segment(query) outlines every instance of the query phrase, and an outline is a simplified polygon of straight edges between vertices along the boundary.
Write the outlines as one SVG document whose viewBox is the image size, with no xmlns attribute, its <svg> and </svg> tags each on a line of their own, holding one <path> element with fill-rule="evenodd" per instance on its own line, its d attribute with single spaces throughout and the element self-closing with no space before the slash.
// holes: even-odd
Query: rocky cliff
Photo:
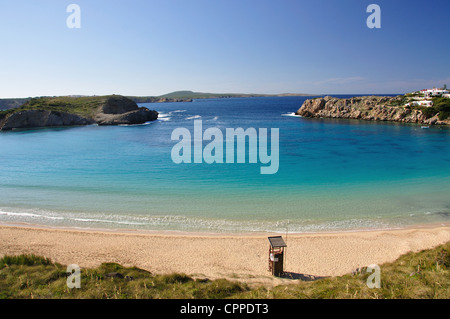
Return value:
<svg viewBox="0 0 450 319">
<path fill-rule="evenodd" d="M 341 99 L 327 96 L 322 98 L 309 99 L 305 101 L 296 114 L 306 117 L 321 118 L 339 118 L 384 121 L 393 121 L 409 123 L 419 123 L 428 125 L 433 124 L 450 124 L 450 120 L 439 120 L 438 114 L 428 117 L 424 113 L 423 109 L 402 106 L 403 96 L 390 97 L 378 96 L 370 96 L 356 97 L 345 99 Z"/>
<path fill-rule="evenodd" d="M 48 127 L 63 126 L 86 125 L 95 123 L 92 120 L 68 113 L 54 111 L 42 110 L 27 110 L 13 113 L 1 122 L 0 123 L 0 130 L 10 130 L 18 128 L 25 128 Z"/>
<path fill-rule="evenodd" d="M 126 97 L 114 95 L 103 97 L 63 98 L 43 98 L 31 100 L 19 108 L 3 112 L 0 116 L 0 130 L 24 129 L 30 128 L 67 126 L 97 124 L 102 125 L 135 124 L 140 124 L 157 119 L 158 113 L 144 107 L 140 107 L 134 102 Z"/>
<path fill-rule="evenodd" d="M 144 107 L 138 107 L 136 103 L 126 97 L 120 96 L 114 96 L 107 99 L 105 103 L 99 109 L 93 118 L 97 124 L 102 125 L 136 124 L 141 124 L 149 121 L 153 121 L 157 119 L 158 113 L 155 111 L 150 110 Z"/>
</svg>

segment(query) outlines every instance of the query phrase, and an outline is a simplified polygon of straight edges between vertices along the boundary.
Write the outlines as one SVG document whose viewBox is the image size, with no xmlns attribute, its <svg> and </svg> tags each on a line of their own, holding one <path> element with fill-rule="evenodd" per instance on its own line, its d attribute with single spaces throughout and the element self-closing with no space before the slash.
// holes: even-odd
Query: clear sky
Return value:
<svg viewBox="0 0 450 319">
<path fill-rule="evenodd" d="M 299 93 L 330 94 L 403 93 L 428 87 L 450 85 L 450 0 L 444 0 L 339 0 L 119 0 L 0 0 L 0 97 L 22 97 L 48 95 L 92 94 L 159 95 L 178 90 L 221 93 Z M 365 23 L 369 15 L 366 11 L 368 4 L 377 3 L 381 9 L 381 29 L 369 29 Z M 67 28 L 67 5 L 78 4 L 81 9 L 81 29 Z"/>
</svg>

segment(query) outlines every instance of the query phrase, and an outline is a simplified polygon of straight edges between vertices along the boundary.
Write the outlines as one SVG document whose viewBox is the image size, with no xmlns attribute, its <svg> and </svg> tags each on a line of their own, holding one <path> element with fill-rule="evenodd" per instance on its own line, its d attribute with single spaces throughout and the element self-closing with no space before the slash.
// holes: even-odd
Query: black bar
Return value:
<svg viewBox="0 0 450 319">
<path fill-rule="evenodd" d="M 80 315 L 84 316 L 101 315 L 103 319 L 108 315 L 114 316 L 126 314 L 132 315 L 141 314 L 145 318 L 263 318 L 297 318 L 309 316 L 321 316 L 329 313 L 335 316 L 340 314 L 347 315 L 377 314 L 381 316 L 396 310 L 403 316 L 416 314 L 417 309 L 428 309 L 423 307 L 432 307 L 434 313 L 440 310 L 448 309 L 449 300 L 291 300 L 237 299 L 225 300 L 0 300 L 0 306 L 4 315 L 10 310 L 17 314 L 24 315 L 45 315 L 50 314 L 54 316 Z"/>
</svg>

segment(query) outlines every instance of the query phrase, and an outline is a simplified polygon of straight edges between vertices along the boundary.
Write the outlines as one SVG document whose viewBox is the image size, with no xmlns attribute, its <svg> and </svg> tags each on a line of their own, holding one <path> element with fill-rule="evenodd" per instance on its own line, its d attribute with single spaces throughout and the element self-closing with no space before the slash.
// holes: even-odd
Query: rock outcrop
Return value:
<svg viewBox="0 0 450 319">
<path fill-rule="evenodd" d="M 304 117 L 321 118 L 337 118 L 354 119 L 378 121 L 394 121 L 408 123 L 419 123 L 428 125 L 435 124 L 437 125 L 450 124 L 448 120 L 440 121 L 437 115 L 430 118 L 426 117 L 421 110 L 402 106 L 401 103 L 402 97 L 369 96 L 357 97 L 342 99 L 327 96 L 322 98 L 309 99 L 305 101 L 296 114 Z"/>
<path fill-rule="evenodd" d="M 144 107 L 140 107 L 134 102 L 126 97 L 113 95 L 114 96 L 89 98 L 69 99 L 54 98 L 38 99 L 12 111 L 0 118 L 0 130 L 26 129 L 30 128 L 49 127 L 71 126 L 95 124 L 102 125 L 137 124 L 141 124 L 150 121 L 155 121 L 158 117 L 158 112 L 150 110 Z"/>
<path fill-rule="evenodd" d="M 95 122 L 100 125 L 108 125 L 131 124 L 141 124 L 150 121 L 155 121 L 158 117 L 158 112 L 150 110 L 144 107 L 138 107 L 136 103 L 126 97 L 120 96 L 114 96 L 107 99 L 106 103 L 101 107 L 99 111 L 94 117 Z"/>
<path fill-rule="evenodd" d="M 27 110 L 14 113 L 9 116 L 0 123 L 0 130 L 24 129 L 28 128 L 45 127 L 71 126 L 82 125 L 87 125 L 96 123 L 91 119 L 85 118 L 77 115 L 63 112 L 44 110 Z"/>
<path fill-rule="evenodd" d="M 137 110 L 138 108 L 137 104 L 130 99 L 122 96 L 112 96 L 108 98 L 107 98 L 105 102 L 102 106 L 101 108 L 101 112 L 105 114 L 121 114 Z"/>
</svg>

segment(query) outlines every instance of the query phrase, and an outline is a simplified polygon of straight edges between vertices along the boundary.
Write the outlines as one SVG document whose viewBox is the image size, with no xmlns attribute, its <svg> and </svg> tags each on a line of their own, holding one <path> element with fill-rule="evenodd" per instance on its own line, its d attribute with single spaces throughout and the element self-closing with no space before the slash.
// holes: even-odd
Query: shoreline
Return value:
<svg viewBox="0 0 450 319">
<path fill-rule="evenodd" d="M 68 226 L 55 226 L 23 222 L 8 222 L 0 221 L 0 229 L 2 226 L 9 227 L 16 227 L 20 228 L 58 230 L 89 232 L 93 232 L 123 234 L 149 235 L 156 236 L 211 237 L 243 237 L 286 236 L 286 231 L 258 231 L 236 232 L 226 231 L 222 232 L 206 231 L 169 230 L 136 229 L 130 228 L 112 228 L 90 227 Z M 450 221 L 444 221 L 440 222 L 424 223 L 382 228 L 364 228 L 350 229 L 328 230 L 316 231 L 294 232 L 287 232 L 287 236 L 322 235 L 375 232 L 408 230 L 423 229 L 430 229 L 444 227 L 450 227 Z"/>
<path fill-rule="evenodd" d="M 114 262 L 126 267 L 135 266 L 157 274 L 184 273 L 195 278 L 225 279 L 241 281 L 254 285 L 271 286 L 284 283 L 295 283 L 295 280 L 272 277 L 268 271 L 268 236 L 286 234 L 223 234 L 151 232 L 114 230 L 90 230 L 42 227 L 29 225 L 7 225 L 0 223 L 0 256 L 7 255 L 30 254 L 41 255 L 64 265 L 76 264 L 83 268 L 94 268 L 105 262 Z M 450 241 L 450 223 L 437 225 L 431 224 L 392 230 L 377 230 L 328 233 L 308 233 L 298 234 L 288 233 L 285 266 L 285 271 L 297 277 L 306 276 L 323 277 L 343 275 L 370 264 L 381 264 L 394 261 L 403 254 L 432 248 Z"/>
</svg>

